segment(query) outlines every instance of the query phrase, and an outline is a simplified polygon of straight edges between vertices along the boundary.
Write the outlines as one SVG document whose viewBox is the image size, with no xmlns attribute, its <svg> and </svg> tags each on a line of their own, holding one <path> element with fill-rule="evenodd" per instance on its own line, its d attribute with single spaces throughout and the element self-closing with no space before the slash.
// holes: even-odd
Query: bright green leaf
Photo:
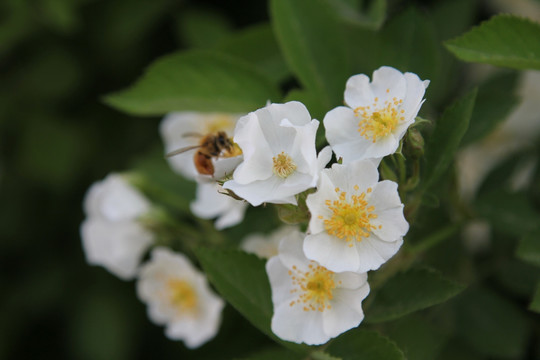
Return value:
<svg viewBox="0 0 540 360">
<path fill-rule="evenodd" d="M 455 296 L 463 290 L 464 286 L 444 278 L 440 273 L 432 269 L 423 268 L 421 269 L 412 269 L 398 274 L 386 282 L 376 293 L 371 306 L 366 311 L 366 321 L 370 323 L 375 323 L 393 320 L 413 312 L 427 308 L 434 305 L 442 303 Z"/>
<path fill-rule="evenodd" d="M 510 113 L 519 102 L 519 98 L 515 92 L 518 78 L 517 73 L 509 73 L 496 76 L 488 80 L 479 87 L 476 101 L 471 118 L 469 127 L 462 141 L 463 145 L 472 143 L 484 137 L 494 130 L 496 126 L 506 119 Z"/>
<path fill-rule="evenodd" d="M 535 265 L 540 266 L 540 229 L 537 229 L 531 232 L 526 232 L 526 234 L 520 241 L 516 253 L 517 257 L 523 260 Z"/>
<path fill-rule="evenodd" d="M 269 24 L 265 23 L 247 28 L 230 35 L 218 43 L 215 49 L 219 51 L 241 59 L 253 65 L 263 74 L 264 74 L 275 83 L 278 84 L 282 82 L 290 76 L 290 71 L 281 53 L 273 32 Z"/>
<path fill-rule="evenodd" d="M 525 315 L 516 304 L 490 290 L 478 288 L 469 290 L 460 297 L 457 303 L 457 325 L 456 332 L 460 338 L 477 351 L 491 358 L 523 358 L 530 332 L 530 325 Z"/>
<path fill-rule="evenodd" d="M 351 74 L 347 47 L 337 15 L 329 5 L 323 0 L 273 0 L 270 4 L 273 28 L 286 60 L 302 84 L 308 91 L 312 92 L 327 110 L 342 104 L 346 80 Z"/>
<path fill-rule="evenodd" d="M 470 118 L 474 107 L 477 90 L 475 89 L 456 101 L 447 108 L 437 122 L 433 133 L 428 137 L 425 149 L 426 159 L 426 163 L 424 177 L 424 190 L 435 184 L 448 168 L 461 141 L 468 127 Z"/>
<path fill-rule="evenodd" d="M 348 332 L 340 336 L 329 344 L 331 345 L 325 351 L 333 356 L 337 356 L 347 360 L 362 360 L 366 359 L 373 360 L 404 360 L 405 357 L 402 351 L 392 342 L 387 338 L 374 331 L 369 331 L 357 329 Z"/>
<path fill-rule="evenodd" d="M 249 112 L 264 106 L 269 99 L 275 101 L 280 98 L 278 90 L 269 80 L 250 65 L 239 60 L 222 54 L 203 51 L 191 51 L 173 54 L 161 58 L 151 65 L 146 72 L 134 85 L 127 89 L 107 96 L 104 101 L 117 109 L 136 115 L 162 115 L 172 111 L 194 110 L 199 111 Z"/>
<path fill-rule="evenodd" d="M 462 60 L 470 62 L 477 62 L 519 69 L 540 69 L 540 29 L 540 24 L 536 23 L 531 20 L 510 15 L 497 15 L 461 36 L 445 42 L 446 47 Z"/>
<path fill-rule="evenodd" d="M 216 287 L 218 291 L 227 301 L 256 327 L 276 341 L 295 351 L 306 351 L 306 347 L 283 341 L 279 339 L 272 333 L 270 326 L 273 310 L 270 285 L 265 269 L 265 261 L 254 255 L 235 250 L 224 251 L 202 248 L 198 248 L 196 254 L 210 282 Z"/>
</svg>

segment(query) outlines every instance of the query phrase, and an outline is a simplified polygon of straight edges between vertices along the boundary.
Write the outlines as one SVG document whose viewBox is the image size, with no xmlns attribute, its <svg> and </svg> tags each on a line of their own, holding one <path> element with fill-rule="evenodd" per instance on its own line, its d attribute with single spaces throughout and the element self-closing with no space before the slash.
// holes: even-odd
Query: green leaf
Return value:
<svg viewBox="0 0 540 360">
<path fill-rule="evenodd" d="M 178 36 L 184 45 L 191 48 L 195 47 L 200 48 L 209 48 L 213 46 L 232 31 L 232 25 L 227 17 L 223 14 L 216 11 L 212 11 L 208 9 L 186 9 L 179 14 L 176 24 Z"/>
<path fill-rule="evenodd" d="M 526 194 L 520 193 L 513 193 L 504 189 L 494 189 L 494 190 L 480 196 L 476 202 L 476 211 L 479 216 L 488 220 L 494 228 L 506 234 L 511 235 L 524 236 L 537 228 L 538 224 L 539 215 L 532 206 L 530 198 Z"/>
<path fill-rule="evenodd" d="M 462 291 L 465 287 L 462 285 L 444 278 L 440 273 L 435 270 L 426 268 L 420 269 L 413 269 L 397 274 L 385 283 L 375 294 L 370 307 L 366 311 L 366 321 L 369 323 L 375 323 L 393 320 L 413 312 L 427 308 L 434 305 L 442 303 L 453 297 Z"/>
<path fill-rule="evenodd" d="M 383 23 L 386 15 L 387 5 L 387 0 L 373 0 L 368 8 L 362 12 L 358 11 L 358 4 L 353 4 L 345 0 L 326 0 L 327 3 L 334 8 L 338 15 L 345 21 L 349 22 L 351 25 L 358 26 L 373 30 L 379 29 Z"/>
<path fill-rule="evenodd" d="M 105 103 L 125 112 L 136 115 L 162 115 L 172 111 L 182 111 L 186 110 L 201 111 L 248 112 L 264 106 L 268 100 L 276 100 L 280 98 L 278 90 L 269 80 L 250 65 L 239 60 L 222 54 L 204 51 L 192 51 L 173 54 L 160 58 L 150 66 L 146 72 L 133 86 L 120 92 L 111 94 L 105 97 Z"/>
<path fill-rule="evenodd" d="M 411 315 L 398 320 L 387 325 L 385 334 L 397 344 L 403 351 L 408 359 L 425 360 L 439 359 L 442 348 L 446 342 L 448 337 L 443 331 L 429 320 L 416 315 Z"/>
<path fill-rule="evenodd" d="M 323 0 L 273 0 L 270 4 L 273 28 L 286 60 L 306 90 L 311 91 L 327 110 L 342 103 L 346 80 L 351 74 L 347 47 L 337 15 L 329 5 Z"/>
<path fill-rule="evenodd" d="M 413 7 L 401 12 L 390 20 L 379 32 L 375 32 L 359 28 L 350 28 L 346 38 L 352 57 L 353 73 L 362 73 L 370 75 L 375 70 L 384 65 L 392 66 L 404 72 L 414 72 L 422 79 L 429 79 L 436 84 L 440 66 L 440 57 L 437 40 L 434 29 L 427 18 Z M 429 100 L 429 87 L 426 95 Z"/>
<path fill-rule="evenodd" d="M 477 62 L 518 69 L 540 69 L 540 29 L 540 24 L 536 23 L 531 20 L 510 15 L 497 15 L 461 36 L 445 42 L 446 47 L 456 56 L 462 60 L 470 62 Z"/>
<path fill-rule="evenodd" d="M 501 74 L 489 79 L 479 87 L 476 101 L 472 115 L 469 127 L 462 141 L 463 145 L 472 143 L 482 138 L 495 129 L 497 125 L 506 120 L 510 113 L 519 102 L 519 98 L 515 92 L 515 89 L 518 82 L 518 73 L 513 73 Z"/>
<path fill-rule="evenodd" d="M 277 359 L 284 360 L 301 360 L 305 358 L 305 355 L 301 355 L 282 348 L 277 349 L 270 349 L 261 351 L 244 358 L 238 359 L 236 360 L 273 360 Z"/>
<path fill-rule="evenodd" d="M 526 234 L 520 241 L 516 251 L 516 256 L 521 259 L 534 265 L 540 266 L 540 229 L 536 228 L 533 232 L 527 232 Z"/>
<path fill-rule="evenodd" d="M 387 338 L 374 331 L 369 331 L 357 329 L 348 332 L 340 336 L 336 340 L 332 341 L 326 351 L 333 356 L 337 356 L 347 360 L 362 360 L 366 359 L 373 360 L 398 360 L 405 359 L 403 352 L 392 342 Z"/>
<path fill-rule="evenodd" d="M 305 352 L 307 347 L 279 340 L 272 332 L 270 326 L 273 310 L 270 285 L 265 268 L 265 260 L 259 259 L 257 256 L 236 250 L 219 250 L 200 248 L 196 250 L 196 255 L 200 262 L 210 281 L 227 301 L 256 327 L 277 342 L 297 352 Z"/>
<path fill-rule="evenodd" d="M 423 187 L 426 189 L 435 184 L 448 168 L 461 141 L 468 127 L 470 118 L 474 107 L 477 91 L 478 90 L 474 89 L 448 107 L 436 123 L 435 129 L 429 137 L 425 148 L 426 160 L 425 172 L 423 178 L 424 182 Z"/>
<path fill-rule="evenodd" d="M 247 28 L 237 32 L 227 37 L 218 43 L 215 50 L 241 59 L 253 65 L 263 74 L 277 84 L 281 83 L 291 75 L 289 68 L 282 55 L 272 29 L 269 24 L 265 23 Z"/>
<path fill-rule="evenodd" d="M 514 303 L 492 291 L 487 289 L 478 288 L 467 291 L 457 302 L 456 331 L 459 337 L 477 351 L 491 358 L 523 358 L 530 332 L 530 325 L 526 316 Z"/>
<path fill-rule="evenodd" d="M 532 300 L 530 304 L 529 305 L 529 309 L 535 312 L 540 313 L 540 284 L 538 284 Z"/>
</svg>

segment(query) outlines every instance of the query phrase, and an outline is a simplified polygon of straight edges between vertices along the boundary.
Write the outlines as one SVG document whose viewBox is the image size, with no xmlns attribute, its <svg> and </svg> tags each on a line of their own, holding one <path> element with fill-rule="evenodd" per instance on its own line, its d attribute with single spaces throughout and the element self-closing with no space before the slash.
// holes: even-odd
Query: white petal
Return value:
<svg viewBox="0 0 540 360">
<path fill-rule="evenodd" d="M 291 293 L 292 288 L 293 290 L 291 277 L 288 273 L 289 269 L 285 267 L 278 256 L 274 256 L 267 261 L 266 265 L 266 269 L 271 287 L 272 293 L 272 300 L 274 304 L 274 308 L 278 304 L 285 303 L 289 303 L 297 296 Z"/>
<path fill-rule="evenodd" d="M 393 242 L 394 241 L 405 236 L 409 228 L 408 222 L 405 219 L 403 213 L 403 204 L 401 206 L 394 208 L 384 210 L 379 212 L 375 210 L 378 217 L 372 220 L 371 224 L 377 227 L 380 225 L 381 229 L 376 229 L 372 230 L 381 240 Z"/>
<path fill-rule="evenodd" d="M 363 286 L 367 283 L 367 273 L 345 272 L 335 273 L 335 281 L 340 283 L 340 288 L 355 290 Z"/>
<path fill-rule="evenodd" d="M 343 239 L 331 236 L 324 232 L 323 233 L 307 235 L 304 241 L 304 253 L 307 258 L 316 261 L 321 265 L 334 272 L 357 271 L 360 265 L 358 255 L 354 247 L 349 247 L 347 242 Z"/>
<path fill-rule="evenodd" d="M 298 304 L 291 306 L 287 303 L 282 303 L 274 307 L 274 314 L 272 318 L 271 327 L 272 331 L 279 337 L 284 340 L 291 341 L 297 343 L 305 343 L 309 345 L 317 345 L 326 343 L 331 337 L 324 333 L 322 322 L 322 313 L 318 311 L 303 311 L 302 307 Z"/>
<path fill-rule="evenodd" d="M 112 173 L 108 175 L 105 179 L 92 185 L 85 196 L 84 207 L 88 217 L 98 217 L 105 220 L 112 221 L 116 221 L 133 220 L 139 216 L 147 213 L 150 209 L 150 203 L 140 192 L 126 181 L 122 175 Z"/>
<path fill-rule="evenodd" d="M 335 289 L 333 293 L 334 298 L 331 303 L 332 308 L 326 309 L 323 313 L 323 324 L 325 333 L 332 338 L 337 336 L 346 331 L 359 325 L 364 318 L 364 314 L 361 307 L 362 300 L 368 295 L 362 289 L 360 290 Z M 367 283 L 364 287 L 369 289 Z"/>
<path fill-rule="evenodd" d="M 376 270 L 396 253 L 403 243 L 402 237 L 394 242 L 389 242 L 383 241 L 373 234 L 372 234 L 367 238 L 365 238 L 361 241 L 355 243 L 355 248 L 358 255 L 359 267 L 353 271 L 360 272 L 366 272 L 370 270 Z"/>
<path fill-rule="evenodd" d="M 246 202 L 230 199 L 235 203 L 231 205 L 228 211 L 226 211 L 216 220 L 215 225 L 216 229 L 220 230 L 237 225 L 237 224 L 241 223 L 244 218 L 248 205 Z"/>
<path fill-rule="evenodd" d="M 387 100 L 391 100 L 395 97 L 398 99 L 402 99 L 406 96 L 407 88 L 407 83 L 403 74 L 398 70 L 394 68 L 386 66 L 383 66 L 373 72 L 371 88 L 375 96 L 379 97 L 379 103 L 383 103 Z"/>
<path fill-rule="evenodd" d="M 105 267 L 107 270 L 124 280 L 128 280 L 135 277 L 139 264 L 144 253 L 150 246 L 153 240 L 153 236 L 135 222 L 121 222 L 111 223 L 98 219 L 86 219 L 81 226 L 81 235 L 83 246 L 88 263 Z"/>
<path fill-rule="evenodd" d="M 303 243 L 305 235 L 299 231 L 292 231 L 285 237 L 281 240 L 279 247 L 279 257 L 283 265 L 289 269 L 291 269 L 295 266 L 302 271 L 308 271 L 308 267 L 309 261 L 306 257 L 303 250 Z"/>
<path fill-rule="evenodd" d="M 250 113 L 245 117 L 241 118 L 235 131 L 234 141 L 239 145 L 243 152 L 244 160 L 236 169 L 233 176 L 238 183 L 246 184 L 254 181 L 268 179 L 272 174 L 272 151 L 260 126 L 259 121 L 255 113 Z"/>
<path fill-rule="evenodd" d="M 372 103 L 375 96 L 372 90 L 369 82 L 369 78 L 363 74 L 358 74 L 360 75 L 355 75 L 349 78 L 346 84 L 346 89 L 344 95 L 345 103 L 353 109 L 357 108 L 357 107 L 370 105 Z"/>
<path fill-rule="evenodd" d="M 330 161 L 332 157 L 332 150 L 330 146 L 325 146 L 319 153 L 317 158 L 317 162 L 318 172 L 322 171 Z"/>
<path fill-rule="evenodd" d="M 404 116 L 407 121 L 415 118 L 419 111 L 422 103 L 422 99 L 425 93 L 425 91 L 430 81 L 422 81 L 416 74 L 412 73 L 405 73 L 404 76 L 406 81 L 407 87 L 407 93 L 405 98 L 401 107 L 405 111 Z"/>
</svg>

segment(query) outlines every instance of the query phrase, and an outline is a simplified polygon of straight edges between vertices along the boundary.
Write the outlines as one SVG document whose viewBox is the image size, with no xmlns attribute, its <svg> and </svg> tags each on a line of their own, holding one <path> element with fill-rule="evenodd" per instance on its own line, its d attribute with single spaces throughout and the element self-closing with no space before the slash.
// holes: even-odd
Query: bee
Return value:
<svg viewBox="0 0 540 360">
<path fill-rule="evenodd" d="M 226 157 L 231 157 L 239 155 L 241 152 L 237 145 L 230 139 L 224 131 L 218 131 L 218 132 L 205 135 L 194 133 L 187 133 L 183 135 L 184 137 L 191 136 L 201 137 L 198 145 L 184 147 L 173 151 L 166 154 L 166 157 L 171 157 L 191 150 L 198 149 L 195 153 L 193 159 L 196 170 L 201 174 L 206 175 L 214 175 L 214 166 L 212 160 L 213 158 Z"/>
</svg>

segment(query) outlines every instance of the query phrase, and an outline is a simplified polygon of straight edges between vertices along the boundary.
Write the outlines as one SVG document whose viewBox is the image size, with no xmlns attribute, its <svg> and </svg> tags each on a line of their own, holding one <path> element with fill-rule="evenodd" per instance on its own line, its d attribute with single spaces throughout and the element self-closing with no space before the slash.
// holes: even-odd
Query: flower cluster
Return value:
<svg viewBox="0 0 540 360">
<path fill-rule="evenodd" d="M 323 121 L 328 146 L 318 152 L 315 145 L 320 122 L 312 118 L 304 104 L 294 101 L 281 104 L 270 104 L 246 115 L 183 113 L 170 114 L 162 122 L 161 131 L 168 160 L 173 170 L 198 184 L 196 198 L 191 205 L 192 213 L 206 219 L 216 218 L 215 227 L 221 229 L 241 223 L 249 203 L 253 206 L 273 204 L 304 209 L 306 221 L 300 226 L 283 226 L 268 236 L 251 234 L 240 246 L 246 251 L 267 259 L 266 270 L 271 284 L 274 309 L 271 326 L 273 332 L 282 339 L 312 345 L 321 344 L 360 324 L 364 317 L 362 302 L 369 294 L 368 271 L 378 269 L 399 250 L 409 226 L 404 216 L 397 183 L 381 179 L 377 168 L 382 158 L 395 152 L 422 105 L 428 82 L 411 73 L 403 73 L 391 67 L 382 67 L 374 72 L 371 80 L 365 75 L 353 75 L 347 82 L 344 96 L 346 105 L 328 111 Z M 149 317 L 155 322 L 167 326 L 166 333 L 170 338 L 183 339 L 188 347 L 196 347 L 216 334 L 223 302 L 210 291 L 204 277 L 182 256 L 159 246 L 153 251 L 151 260 L 137 270 L 139 297 L 148 304 Z M 150 243 L 149 239 L 137 252 L 138 260 Z M 140 205 L 135 217 L 147 211 L 149 206 Z M 334 153 L 337 161 L 327 168 Z M 141 228 L 138 237 L 146 232 Z"/>
<path fill-rule="evenodd" d="M 188 348 L 195 348 L 214 337 L 218 330 L 224 302 L 209 289 L 205 276 L 196 269 L 183 254 L 173 252 L 166 248 L 156 247 L 151 251 L 151 260 L 140 266 L 142 258 L 154 242 L 154 233 L 143 226 L 142 217 L 149 216 L 151 209 L 150 201 L 127 181 L 125 175 L 111 174 L 103 180 L 92 185 L 85 196 L 84 207 L 87 217 L 81 225 L 81 237 L 87 260 L 90 264 L 100 265 L 122 279 L 127 280 L 137 278 L 137 287 L 139 298 L 148 304 L 148 317 L 157 324 L 166 326 L 166 337 L 183 340 Z"/>
</svg>

